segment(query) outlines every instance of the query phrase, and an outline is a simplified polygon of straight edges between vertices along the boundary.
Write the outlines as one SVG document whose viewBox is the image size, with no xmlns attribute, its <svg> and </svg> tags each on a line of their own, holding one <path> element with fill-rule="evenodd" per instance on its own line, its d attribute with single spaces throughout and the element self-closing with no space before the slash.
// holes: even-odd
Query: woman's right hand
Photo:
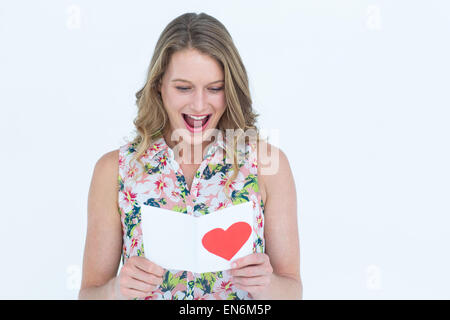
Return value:
<svg viewBox="0 0 450 320">
<path fill-rule="evenodd" d="M 123 266 L 118 276 L 114 277 L 114 298 L 122 300 L 137 298 L 143 298 L 149 296 L 158 286 L 162 284 L 164 274 L 166 270 L 160 266 L 143 257 L 137 256 L 131 256 Z"/>
</svg>

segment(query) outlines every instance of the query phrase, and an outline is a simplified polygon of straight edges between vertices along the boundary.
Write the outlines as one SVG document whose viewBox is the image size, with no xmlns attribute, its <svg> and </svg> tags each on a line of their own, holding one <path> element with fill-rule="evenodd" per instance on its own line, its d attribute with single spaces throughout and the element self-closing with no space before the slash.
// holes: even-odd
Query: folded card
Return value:
<svg viewBox="0 0 450 320">
<path fill-rule="evenodd" d="M 205 272 L 215 272 L 230 269 L 233 260 L 253 253 L 253 206 L 252 202 L 245 202 L 199 216 L 194 216 L 162 208 L 142 204 L 141 211 L 141 226 L 143 234 L 144 252 L 146 258 L 167 269 L 185 270 L 198 273 Z"/>
</svg>

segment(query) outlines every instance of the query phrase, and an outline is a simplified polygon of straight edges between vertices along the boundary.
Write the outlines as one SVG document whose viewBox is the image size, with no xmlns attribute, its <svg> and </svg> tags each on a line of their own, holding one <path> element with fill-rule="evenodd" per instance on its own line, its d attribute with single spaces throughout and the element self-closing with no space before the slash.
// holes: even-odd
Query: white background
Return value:
<svg viewBox="0 0 450 320">
<path fill-rule="evenodd" d="M 280 131 L 279 139 L 271 140 L 288 155 L 297 186 L 302 279 L 305 299 L 450 299 L 450 259 L 448 254 L 450 215 L 450 155 L 449 144 L 450 6 L 448 1 L 367 0 L 327 1 L 64 1 L 2 1 L 0 5 L 0 122 L 2 183 L 0 187 L 1 233 L 0 299 L 75 299 L 78 293 L 86 229 L 88 188 L 95 163 L 104 153 L 116 149 L 132 136 L 136 108 L 134 95 L 143 85 L 155 44 L 164 27 L 174 18 L 185 12 L 205 12 L 219 19 L 231 33 L 248 72 L 254 107 L 261 115 L 259 125 L 263 129 Z"/>
</svg>

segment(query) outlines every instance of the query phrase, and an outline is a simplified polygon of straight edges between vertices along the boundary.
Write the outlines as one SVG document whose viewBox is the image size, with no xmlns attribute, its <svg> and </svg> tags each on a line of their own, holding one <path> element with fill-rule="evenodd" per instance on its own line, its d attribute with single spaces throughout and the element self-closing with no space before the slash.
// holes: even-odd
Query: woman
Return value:
<svg viewBox="0 0 450 320">
<path fill-rule="evenodd" d="M 84 256 L 82 285 L 78 296 L 82 299 L 302 299 L 302 287 L 299 268 L 299 244 L 297 226 L 296 190 L 288 160 L 282 151 L 260 139 L 255 123 L 257 116 L 252 109 L 246 71 L 230 35 L 220 22 L 207 14 L 186 13 L 176 18 L 165 28 L 158 41 L 151 61 L 145 86 L 136 94 L 138 114 L 134 122 L 137 132 L 136 138 L 118 149 L 105 154 L 96 163 L 89 192 L 88 207 L 88 224 Z M 195 273 L 183 270 L 167 270 L 144 257 L 144 250 L 152 250 L 143 246 L 140 208 L 143 203 L 192 215 L 196 217 L 246 201 L 253 201 L 255 238 L 253 253 L 238 259 L 231 269 L 218 272 Z M 224 142 L 222 133 L 230 131 L 235 135 Z M 121 257 L 124 265 L 117 275 Z M 248 132 L 257 139 L 249 142 Z M 212 133 L 218 133 L 211 142 Z M 244 135 L 244 143 L 238 143 Z"/>
</svg>

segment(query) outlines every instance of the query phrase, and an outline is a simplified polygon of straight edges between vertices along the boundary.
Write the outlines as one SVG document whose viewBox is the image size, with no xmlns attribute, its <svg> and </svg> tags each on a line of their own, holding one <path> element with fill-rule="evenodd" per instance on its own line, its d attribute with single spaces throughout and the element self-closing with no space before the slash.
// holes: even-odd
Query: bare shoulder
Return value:
<svg viewBox="0 0 450 320">
<path fill-rule="evenodd" d="M 102 155 L 97 161 L 95 165 L 92 180 L 93 183 L 109 184 L 117 180 L 119 169 L 119 149 L 110 151 Z"/>
<path fill-rule="evenodd" d="M 115 149 L 117 150 L 110 151 L 102 155 L 97 161 L 95 168 L 99 170 L 109 172 L 118 170 L 119 156 L 119 149 Z"/>
<path fill-rule="evenodd" d="M 288 159 L 285 153 L 280 148 L 275 146 L 264 140 L 261 139 L 257 147 L 257 156 L 258 180 L 260 185 L 263 202 L 266 203 L 267 195 L 272 194 L 277 190 L 281 184 L 285 184 L 287 179 L 292 181 L 292 174 Z"/>
</svg>

